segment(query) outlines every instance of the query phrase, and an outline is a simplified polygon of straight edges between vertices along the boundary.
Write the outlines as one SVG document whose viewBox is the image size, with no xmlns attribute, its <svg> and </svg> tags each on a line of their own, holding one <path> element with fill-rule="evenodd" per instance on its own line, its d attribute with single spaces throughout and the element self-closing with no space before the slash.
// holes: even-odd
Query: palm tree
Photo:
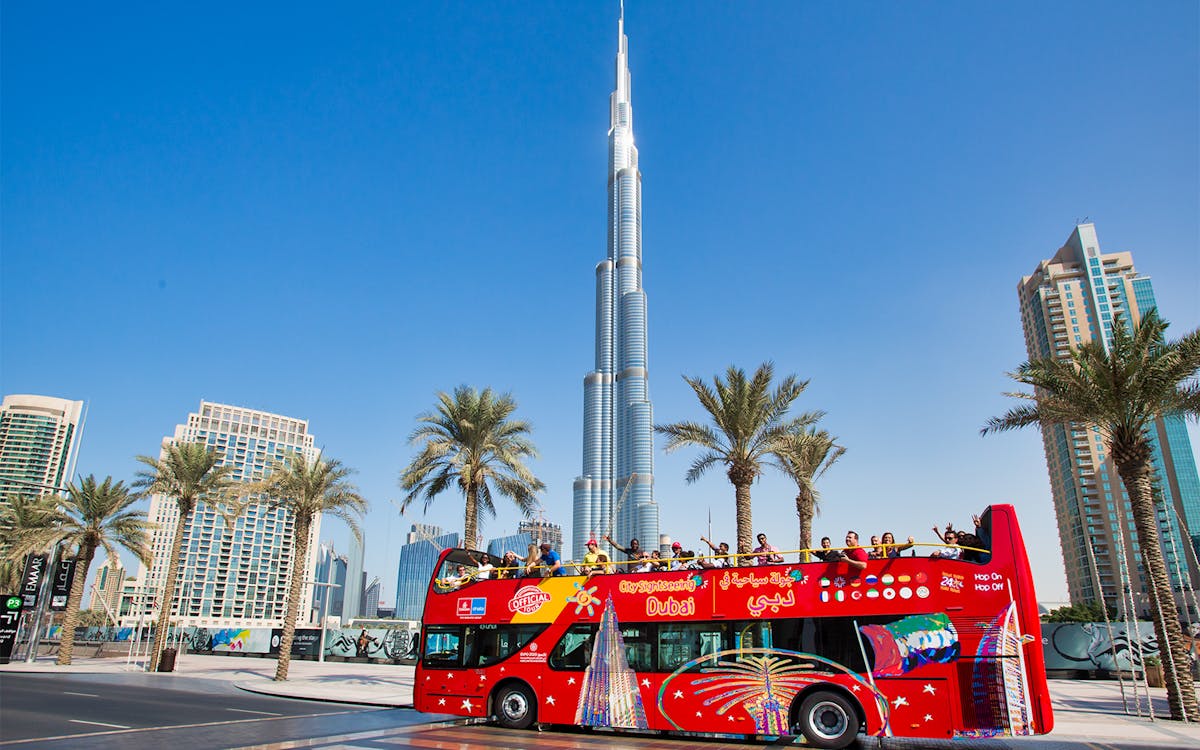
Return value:
<svg viewBox="0 0 1200 750">
<path fill-rule="evenodd" d="M 835 443 L 836 438 L 825 431 L 810 428 L 786 435 L 774 454 L 778 467 L 797 484 L 796 507 L 800 532 L 799 537 L 801 549 L 812 549 L 812 522 L 819 509 L 818 505 L 820 497 L 814 482 L 845 453 L 846 449 Z"/>
<path fill-rule="evenodd" d="M 309 540 L 314 522 L 323 513 L 343 519 L 357 539 L 362 539 L 358 521 L 367 510 L 367 502 L 346 479 L 353 472 L 336 460 L 317 457 L 311 461 L 301 453 L 290 453 L 283 461 L 274 461 L 266 477 L 247 486 L 250 493 L 267 495 L 266 507 L 269 512 L 281 508 L 293 516 L 294 526 L 287 612 L 280 644 L 275 681 L 287 680 L 293 639 L 301 602 L 301 593 L 307 567 Z"/>
<path fill-rule="evenodd" d="M 114 483 L 111 475 L 99 483 L 92 474 L 75 484 L 68 485 L 66 497 L 58 499 L 59 517 L 57 539 L 76 549 L 74 576 L 63 621 L 60 648 L 57 663 L 64 666 L 71 663 L 74 636 L 86 580 L 97 549 L 102 547 L 110 559 L 118 558 L 118 546 L 130 551 L 145 564 L 153 558 L 146 539 L 150 526 L 143 511 L 130 508 L 142 498 L 119 481 Z"/>
<path fill-rule="evenodd" d="M 518 406 L 510 394 L 495 395 L 489 387 L 480 392 L 464 385 L 456 388 L 452 396 L 443 392 L 438 394 L 439 403 L 436 410 L 418 416 L 419 424 L 410 437 L 410 443 L 423 444 L 420 452 L 401 473 L 400 486 L 408 493 L 400 505 L 402 513 L 416 499 L 423 498 L 426 510 L 435 497 L 455 484 L 465 497 L 464 547 L 473 548 L 477 541 L 479 514 L 494 518 L 493 492 L 511 499 L 528 519 L 536 507 L 536 495 L 546 487 L 523 463 L 523 459 L 537 457 L 537 450 L 528 438 L 532 428 L 527 421 L 509 419 Z"/>
<path fill-rule="evenodd" d="M 688 483 L 694 482 L 716 463 L 726 465 L 726 474 L 735 491 L 738 554 L 745 555 L 751 551 L 752 528 L 751 485 L 789 434 L 802 430 L 820 418 L 820 414 L 807 414 L 788 419 L 787 412 L 808 383 L 789 374 L 772 390 L 773 364 L 766 361 L 749 380 L 743 370 L 730 365 L 723 380 L 717 375 L 711 388 L 699 378 L 683 377 L 711 417 L 716 429 L 694 422 L 683 422 L 655 426 L 656 431 L 667 436 L 666 453 L 688 445 L 700 447 L 702 451 L 685 476 Z"/>
<path fill-rule="evenodd" d="M 138 456 L 137 460 L 150 467 L 139 472 L 133 486 L 147 494 L 158 494 L 174 498 L 179 509 L 170 549 L 164 586 L 159 601 L 160 609 L 155 628 L 149 671 L 156 670 L 165 643 L 175 596 L 182 543 L 185 530 L 193 512 L 200 502 L 209 505 L 225 516 L 228 525 L 239 506 L 229 504 L 234 500 L 234 493 L 240 485 L 231 478 L 233 466 L 219 464 L 223 457 L 202 442 L 172 444 L 166 447 L 162 458 L 157 459 L 147 456 Z"/>
<path fill-rule="evenodd" d="M 61 520 L 56 499 L 53 495 L 11 494 L 5 503 L 0 503 L 0 572 L 6 591 L 17 591 L 22 584 L 24 562 L 28 555 L 47 553 L 56 543 L 56 529 Z"/>
<path fill-rule="evenodd" d="M 981 434 L 1035 426 L 1091 427 L 1100 430 L 1129 499 L 1144 565 L 1150 585 L 1150 605 L 1157 638 L 1171 657 L 1162 659 L 1172 718 L 1188 721 L 1200 719 L 1187 655 L 1174 605 L 1175 600 L 1161 548 L 1154 497 L 1151 431 L 1157 418 L 1169 415 L 1200 416 L 1200 385 L 1195 381 L 1200 368 L 1200 330 L 1193 331 L 1177 341 L 1167 342 L 1164 336 L 1168 324 L 1152 308 L 1131 328 L 1119 316 L 1114 316 L 1112 341 L 1107 350 L 1101 340 L 1092 341 L 1073 350 L 1068 358 L 1030 359 L 1009 376 L 1033 388 L 1035 392 L 1006 394 L 1030 401 L 988 421 Z"/>
</svg>

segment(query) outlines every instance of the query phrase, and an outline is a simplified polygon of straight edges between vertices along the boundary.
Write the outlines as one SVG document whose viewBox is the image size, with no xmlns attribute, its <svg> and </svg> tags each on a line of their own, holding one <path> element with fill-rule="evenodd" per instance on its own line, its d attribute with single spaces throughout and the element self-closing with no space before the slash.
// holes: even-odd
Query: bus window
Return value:
<svg viewBox="0 0 1200 750">
<path fill-rule="evenodd" d="M 655 670 L 652 656 L 653 648 L 653 634 L 654 626 L 649 624 L 630 624 L 622 626 L 621 633 L 625 648 L 627 660 L 630 668 L 638 672 L 646 672 Z"/>
<path fill-rule="evenodd" d="M 480 625 L 474 639 L 476 644 L 476 652 L 473 659 L 465 664 L 471 667 L 477 666 L 484 667 L 502 661 L 518 651 L 540 634 L 548 626 L 543 624 L 531 625 Z"/>
<path fill-rule="evenodd" d="M 597 625 L 577 624 L 568 629 L 553 649 L 549 658 L 549 665 L 552 669 L 569 670 L 583 670 L 589 665 L 592 655 L 594 639 L 597 629 Z"/>
<path fill-rule="evenodd" d="M 716 653 L 721 650 L 725 627 L 724 623 L 665 623 L 658 626 L 658 671 L 673 671 L 685 663 L 704 655 Z"/>
<path fill-rule="evenodd" d="M 462 662 L 461 646 L 463 642 L 461 626 L 428 626 L 425 632 L 425 641 L 423 653 L 423 664 L 429 667 L 440 668 L 460 667 Z"/>
</svg>

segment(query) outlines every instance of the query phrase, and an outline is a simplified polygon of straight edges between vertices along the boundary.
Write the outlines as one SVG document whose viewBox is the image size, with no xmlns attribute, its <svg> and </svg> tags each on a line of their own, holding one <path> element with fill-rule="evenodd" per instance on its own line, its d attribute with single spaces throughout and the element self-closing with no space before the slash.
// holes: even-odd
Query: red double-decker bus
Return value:
<svg viewBox="0 0 1200 750">
<path fill-rule="evenodd" d="M 443 551 L 428 590 L 414 696 L 419 711 L 489 718 L 506 727 L 525 728 L 536 722 L 612 728 L 768 736 L 802 735 L 815 747 L 844 748 L 858 735 L 943 738 L 1042 734 L 1053 728 L 1033 584 L 1022 536 L 1012 506 L 997 504 L 982 514 L 981 528 L 989 549 L 982 562 L 909 556 L 869 561 L 862 571 L 844 562 L 811 562 L 668 572 L 464 581 L 455 577 L 458 566 L 474 566 L 481 553 L 458 549 Z"/>
</svg>

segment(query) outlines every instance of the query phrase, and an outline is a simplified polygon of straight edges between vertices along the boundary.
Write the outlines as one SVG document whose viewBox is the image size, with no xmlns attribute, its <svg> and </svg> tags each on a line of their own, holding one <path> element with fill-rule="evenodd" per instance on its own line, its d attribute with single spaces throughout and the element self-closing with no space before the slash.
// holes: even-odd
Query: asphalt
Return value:
<svg viewBox="0 0 1200 750">
<path fill-rule="evenodd" d="M 245 691 L 282 697 L 381 707 L 412 707 L 414 667 L 399 665 L 337 662 L 291 661 L 288 681 L 274 682 L 275 659 L 187 654 L 178 658 L 175 672 L 154 675 L 166 687 L 182 681 L 226 681 Z M 1118 682 L 1095 680 L 1049 680 L 1056 726 L 1047 739 L 1089 741 L 1100 739 L 1158 747 L 1200 748 L 1200 725 L 1177 722 L 1163 718 L 1168 714 L 1165 689 L 1150 687 L 1148 699 L 1144 689 L 1135 694 L 1132 683 L 1126 681 L 1124 700 Z M 143 664 L 123 658 L 77 658 L 70 666 L 58 667 L 52 657 L 43 657 L 31 664 L 20 662 L 0 666 L 0 675 L 24 672 L 76 674 L 142 672 Z"/>
</svg>

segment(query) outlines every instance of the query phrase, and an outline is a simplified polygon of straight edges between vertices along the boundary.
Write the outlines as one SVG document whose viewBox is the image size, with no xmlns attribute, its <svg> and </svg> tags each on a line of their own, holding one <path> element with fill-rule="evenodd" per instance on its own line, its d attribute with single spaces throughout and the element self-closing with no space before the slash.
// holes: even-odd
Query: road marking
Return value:
<svg viewBox="0 0 1200 750">
<path fill-rule="evenodd" d="M 266 718 L 251 718 L 225 721 L 205 722 L 189 724 L 156 726 L 135 728 L 127 728 L 129 734 L 150 732 L 164 730 L 184 729 L 204 727 L 274 721 L 301 718 L 321 717 L 387 710 L 379 707 L 362 707 L 356 709 L 319 713 L 291 715 L 282 715 L 278 717 Z M 89 733 L 61 735 L 50 737 L 41 737 L 13 740 L 0 740 L 0 745 L 5 747 L 45 741 L 69 739 L 76 740 L 80 738 L 123 734 L 125 731 L 98 731 Z"/>
<path fill-rule="evenodd" d="M 227 708 L 226 710 L 230 711 L 246 713 L 263 715 L 270 716 L 282 716 L 282 713 L 271 712 L 252 710 L 233 708 Z"/>
<path fill-rule="evenodd" d="M 67 720 L 72 723 L 100 726 L 117 729 L 130 729 L 131 727 L 127 725 L 122 725 L 100 722 L 72 719 Z"/>
<path fill-rule="evenodd" d="M 85 693 L 81 692 L 63 691 L 63 694 L 67 695 L 71 695 L 87 697 L 101 697 L 97 694 Z"/>
</svg>

